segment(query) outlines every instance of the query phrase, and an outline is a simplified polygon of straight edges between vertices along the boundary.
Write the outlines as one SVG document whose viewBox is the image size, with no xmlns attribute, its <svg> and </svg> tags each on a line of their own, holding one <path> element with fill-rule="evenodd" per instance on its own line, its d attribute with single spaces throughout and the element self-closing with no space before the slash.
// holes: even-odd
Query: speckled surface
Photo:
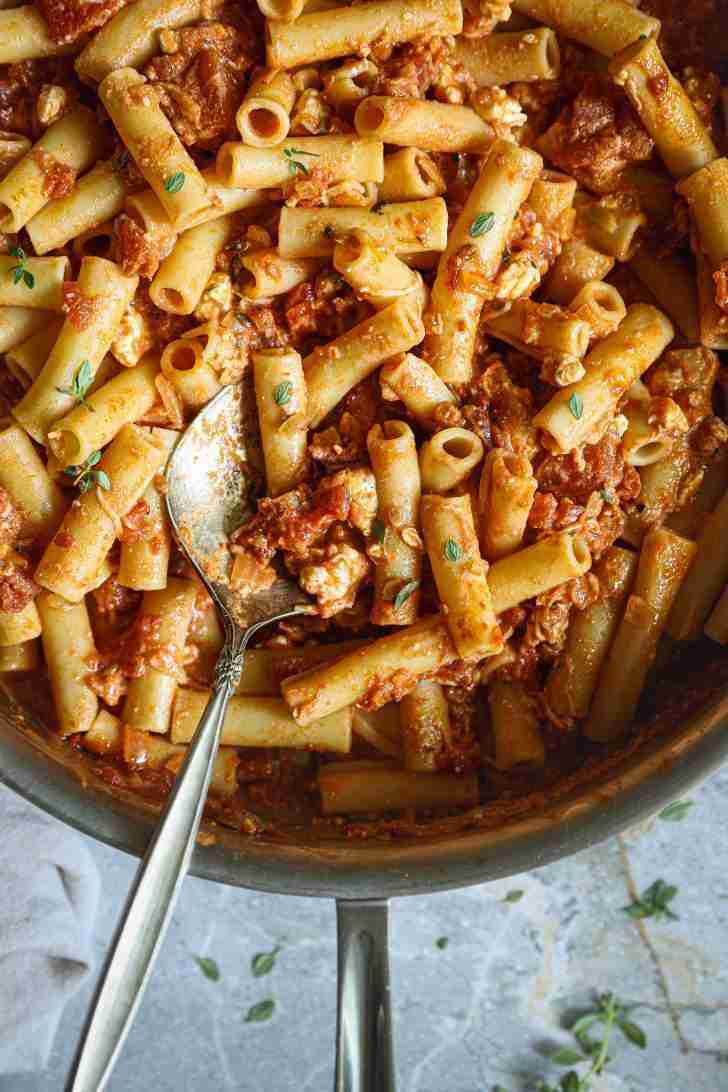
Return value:
<svg viewBox="0 0 728 1092">
<path fill-rule="evenodd" d="M 538 871 L 489 885 L 434 896 L 396 900 L 392 906 L 392 959 L 399 1092 L 488 1092 L 498 1083 L 510 1092 L 528 1092 L 540 1075 L 552 1080 L 559 1075 L 541 1056 L 545 1045 L 569 1041 L 559 1027 L 566 1013 L 580 1009 L 595 990 L 613 990 L 623 1001 L 639 1005 L 635 1016 L 649 1036 L 644 1052 L 620 1039 L 607 1075 L 594 1083 L 592 1092 L 723 1092 L 728 1086 L 728 773 L 723 771 L 692 796 L 696 804 L 681 823 L 654 820 L 619 839 Z M 135 1028 L 109 1086 L 112 1092 L 316 1092 L 332 1090 L 335 987 L 335 915 L 331 902 L 248 893 L 189 879 Z M 59 1092 L 91 990 L 91 983 L 66 1011 L 48 1072 L 40 1076 L 0 1078 L 0 1092 Z M 134 870 L 134 861 L 90 842 L 103 877 L 104 897 L 95 932 L 99 959 L 111 933 Z M 673 906 L 680 920 L 634 923 L 622 910 L 635 889 L 641 891 L 659 877 L 680 887 Z M 282 944 L 275 971 L 258 980 L 249 973 L 252 954 Z M 244 1016 L 251 1004 L 270 996 L 277 1002 L 274 1018 L 265 1024 L 245 1024 Z M 222 979 L 210 983 L 194 964 L 194 954 L 208 955 L 218 962 Z M 513 889 L 525 892 L 516 904 L 503 901 Z M 436 947 L 439 937 L 449 937 L 445 949 Z"/>
</svg>

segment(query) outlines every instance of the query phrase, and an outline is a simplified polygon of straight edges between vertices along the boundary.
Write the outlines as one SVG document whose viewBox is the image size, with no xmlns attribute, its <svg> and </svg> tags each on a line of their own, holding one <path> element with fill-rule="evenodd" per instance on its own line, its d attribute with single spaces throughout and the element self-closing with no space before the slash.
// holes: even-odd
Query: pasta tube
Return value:
<svg viewBox="0 0 728 1092">
<path fill-rule="evenodd" d="M 684 178 L 717 158 L 718 153 L 708 131 L 682 86 L 674 77 L 665 62 L 655 39 L 649 38 L 635 41 L 616 56 L 610 64 L 609 71 L 616 83 L 623 88 L 647 130 L 654 140 L 660 155 L 673 177 Z"/>
<path fill-rule="evenodd" d="M 351 748 L 351 709 L 344 708 L 305 726 L 295 720 L 289 712 L 284 701 L 280 698 L 232 696 L 222 729 L 221 744 L 242 747 L 288 747 L 329 752 L 348 753 Z M 173 742 L 187 742 L 191 740 L 210 696 L 209 691 L 194 691 L 180 688 L 177 693 L 172 720 L 171 738 Z"/>
<path fill-rule="evenodd" d="M 227 187 L 250 187 L 258 189 L 283 186 L 298 171 L 302 172 L 317 168 L 324 173 L 328 181 L 356 180 L 362 182 L 381 182 L 383 178 L 383 143 L 372 139 L 355 139 L 350 136 L 332 135 L 333 136 L 294 137 L 284 140 L 277 146 L 263 149 L 250 147 L 242 143 L 225 143 L 219 150 L 216 162 L 217 175 Z"/>
<path fill-rule="evenodd" d="M 106 446 L 118 433 L 125 424 L 130 424 L 145 416 L 157 399 L 156 377 L 159 373 L 159 362 L 157 356 L 150 356 L 133 368 L 126 368 L 86 399 L 66 416 L 54 424 L 48 435 L 48 443 L 61 468 L 84 463 L 92 453 Z"/>
<path fill-rule="evenodd" d="M 481 523 L 481 540 L 485 558 L 491 562 L 513 553 L 521 546 L 537 485 L 530 461 L 526 456 L 495 448 L 485 459 L 481 476 L 479 492 L 479 511 Z"/>
<path fill-rule="evenodd" d="M 423 310 L 426 300 L 426 291 L 421 276 L 403 262 L 392 252 L 381 249 L 363 229 L 355 229 L 350 233 L 336 241 L 333 258 L 334 267 L 354 289 L 358 295 L 378 309 L 388 306 L 396 300 L 408 296 L 414 301 L 419 298 Z"/>
<path fill-rule="evenodd" d="M 430 426 L 437 407 L 443 404 L 455 405 L 457 401 L 454 395 L 433 369 L 423 360 L 411 353 L 407 353 L 386 363 L 381 369 L 379 377 L 383 400 L 388 401 L 400 400 L 421 426 Z"/>
<path fill-rule="evenodd" d="M 542 160 L 535 152 L 499 139 L 493 145 L 479 176 L 451 233 L 440 261 L 427 315 L 428 335 L 423 355 L 445 382 L 466 382 L 472 377 L 474 340 L 477 327 L 478 304 L 472 299 L 487 298 L 490 284 L 496 276 L 513 222 L 542 167 Z"/>
<path fill-rule="evenodd" d="M 384 157 L 384 177 L 379 189 L 379 200 L 386 202 L 391 202 L 430 198 L 444 193 L 447 187 L 444 179 L 436 163 L 426 152 L 414 147 L 406 147 Z"/>
<path fill-rule="evenodd" d="M 0 485 L 7 491 L 22 517 L 21 535 L 45 544 L 53 537 L 61 522 L 67 506 L 63 493 L 49 474 L 43 461 L 26 433 L 16 424 L 0 431 Z"/>
<path fill-rule="evenodd" d="M 173 226 L 180 230 L 195 222 L 198 215 L 212 203 L 205 181 L 162 110 L 153 88 L 139 72 L 127 67 L 116 70 L 103 79 L 98 90 L 99 96 L 130 153 L 160 202 Z"/>
<path fill-rule="evenodd" d="M 387 760 L 374 762 L 339 762 L 326 764 L 319 769 L 319 785 L 323 815 L 381 812 L 411 808 L 415 809 L 473 807 L 479 802 L 478 776 L 471 774 L 420 773 L 402 769 Z"/>
<path fill-rule="evenodd" d="M 47 327 L 54 320 L 51 314 L 23 306 L 24 307 L 0 307 L 0 353 L 4 353 L 21 344 L 36 333 Z"/>
<path fill-rule="evenodd" d="M 728 158 L 723 157 L 713 161 L 680 182 L 676 188 L 678 192 L 688 203 L 697 235 L 697 243 L 713 270 L 718 269 L 728 258 L 728 215 L 725 204 L 728 197 Z"/>
<path fill-rule="evenodd" d="M 158 52 L 160 31 L 179 27 L 205 19 L 209 11 L 204 0 L 137 0 L 134 4 L 124 7 L 92 37 L 76 61 L 76 70 L 83 81 L 98 83 L 111 73 L 125 67 L 140 68 Z"/>
<path fill-rule="evenodd" d="M 448 219 L 447 208 L 443 199 L 439 198 L 385 205 L 377 213 L 355 208 L 282 208 L 279 226 L 279 253 L 286 258 L 326 257 L 333 254 L 336 239 L 358 228 L 362 229 L 379 245 L 392 250 L 401 256 L 432 250 L 444 250 L 447 244 Z"/>
<path fill-rule="evenodd" d="M 543 361 L 549 378 L 559 386 L 565 386 L 582 378 L 585 371 L 581 361 L 589 346 L 592 331 L 588 323 L 574 314 L 566 312 L 554 304 L 536 302 L 529 299 L 518 299 L 503 313 L 484 320 L 484 328 L 494 337 L 514 346 L 526 355 Z"/>
<path fill-rule="evenodd" d="M 558 718 L 582 718 L 587 715 L 601 669 L 617 629 L 637 567 L 639 554 L 613 545 L 606 553 L 593 570 L 600 583 L 600 598 L 584 610 L 576 612 L 570 623 L 565 646 L 547 681 L 545 695 L 550 709 Z"/>
<path fill-rule="evenodd" d="M 422 564 L 422 548 L 419 536 L 420 476 L 415 438 L 410 426 L 401 421 L 387 421 L 370 429 L 367 438 L 367 445 L 376 480 L 378 503 L 378 519 L 382 529 L 375 562 L 374 601 L 370 619 L 377 625 L 405 625 L 416 621 L 419 609 L 419 587 Z M 403 598 L 408 589 L 410 594 Z"/>
<path fill-rule="evenodd" d="M 122 716 L 123 722 L 133 728 L 154 733 L 166 733 L 169 729 L 174 699 L 182 666 L 182 658 L 197 593 L 197 586 L 190 581 L 170 578 L 164 589 L 145 592 L 140 610 L 141 616 L 156 622 L 156 640 L 164 656 L 164 669 L 146 664 L 144 673 L 130 681 Z"/>
<path fill-rule="evenodd" d="M 513 6 L 514 10 L 538 22 L 552 26 L 568 38 L 572 38 L 598 53 L 610 57 L 629 44 L 658 34 L 660 27 L 659 21 L 636 8 L 626 0 L 514 0 Z"/>
<path fill-rule="evenodd" d="M 488 697 L 494 746 L 494 763 L 497 769 L 506 771 L 518 766 L 543 766 L 545 762 L 545 747 L 540 725 L 536 701 L 519 682 L 496 678 L 488 684 Z"/>
<path fill-rule="evenodd" d="M 234 223 L 232 215 L 225 215 L 192 227 L 180 234 L 172 251 L 163 261 L 150 286 L 149 293 L 152 300 L 160 309 L 174 314 L 189 315 L 195 310 L 210 277 L 214 271 L 217 255 L 223 248 L 233 229 Z"/>
<path fill-rule="evenodd" d="M 90 166 L 100 156 L 103 146 L 103 132 L 92 111 L 79 105 L 51 125 L 23 158 L 15 164 L 0 182 L 0 227 L 7 232 L 18 232 L 47 204 L 54 192 L 54 186 L 73 178 Z"/>
<path fill-rule="evenodd" d="M 159 590 L 166 587 L 169 562 L 171 551 L 171 531 L 164 500 L 155 482 L 156 475 L 142 495 L 147 508 L 146 521 L 148 534 L 133 541 L 122 541 L 119 568 L 117 578 L 120 585 L 141 591 Z M 177 440 L 179 434 L 167 429 L 154 428 L 152 434 L 169 455 Z M 160 467 L 160 474 L 165 467 Z"/>
<path fill-rule="evenodd" d="M 307 465 L 307 393 L 301 356 L 295 350 L 270 348 L 253 353 L 253 370 L 258 417 L 264 458 L 268 492 L 273 498 L 292 489 L 304 478 Z"/>
<path fill-rule="evenodd" d="M 83 260 L 78 281 L 78 302 L 67 316 L 51 352 L 40 374 L 20 401 L 13 409 L 13 415 L 37 442 L 44 443 L 51 424 L 71 410 L 75 403 L 75 397 L 68 393 L 81 366 L 87 362 L 94 375 L 111 345 L 118 327 L 137 286 L 138 277 L 126 277 L 114 263 L 100 258 L 88 257 Z"/>
<path fill-rule="evenodd" d="M 164 348 L 160 361 L 160 365 L 163 375 L 170 380 L 183 405 L 186 410 L 195 410 L 206 404 L 221 388 L 219 376 L 205 359 L 205 347 L 202 339 L 189 335 L 195 332 L 189 331 L 184 337 L 171 342 Z"/>
<path fill-rule="evenodd" d="M 588 283 L 594 281 L 604 281 L 615 265 L 615 259 L 603 254 L 587 244 L 583 239 L 571 238 L 564 243 L 561 253 L 544 283 L 544 298 L 562 306 L 568 306 L 581 289 Z"/>
<path fill-rule="evenodd" d="M 58 316 L 48 316 L 47 325 L 22 343 L 5 353 L 5 365 L 22 386 L 23 390 L 27 390 L 40 373 L 57 339 L 63 324 L 63 319 Z"/>
<path fill-rule="evenodd" d="M 4 674 L 17 673 L 27 673 L 36 671 L 40 665 L 40 659 L 37 639 L 31 639 L 17 644 L 0 647 L 0 673 Z"/>
<path fill-rule="evenodd" d="M 323 260 L 319 258 L 282 258 L 277 248 L 267 248 L 242 255 L 240 259 L 242 271 L 238 281 L 239 288 L 244 296 L 250 299 L 263 299 L 285 294 L 315 275 L 323 266 Z"/>
<path fill-rule="evenodd" d="M 245 97 L 236 114 L 236 124 L 244 144 L 259 148 L 264 148 L 277 145 L 287 137 L 291 122 L 290 115 L 295 99 L 296 94 L 292 79 L 285 71 L 272 69 L 263 71 L 251 84 Z"/>
<path fill-rule="evenodd" d="M 26 230 L 37 255 L 41 255 L 63 247 L 72 240 L 115 217 L 123 208 L 127 188 L 121 172 L 117 170 L 111 160 L 105 160 L 98 163 L 79 180 L 69 194 L 50 202 L 27 223 Z"/>
<path fill-rule="evenodd" d="M 663 528 L 656 528 L 648 532 L 643 541 L 633 592 L 628 599 L 625 611 L 601 671 L 584 734 L 594 741 L 606 742 L 623 735 L 629 730 L 649 668 L 654 660 L 659 639 L 662 634 L 675 598 L 696 553 L 696 545 Z"/>
<path fill-rule="evenodd" d="M 600 281 L 592 281 L 585 284 L 576 295 L 569 305 L 569 311 L 587 323 L 590 328 L 592 340 L 600 340 L 614 333 L 626 316 L 626 307 L 620 294 L 613 286 Z"/>
<path fill-rule="evenodd" d="M 404 765 L 407 769 L 420 772 L 436 772 L 450 742 L 451 729 L 448 704 L 441 685 L 432 681 L 421 681 L 411 692 L 403 697 L 399 705 L 401 723 Z"/>
<path fill-rule="evenodd" d="M 0 306 L 27 306 L 47 311 L 62 312 L 64 302 L 63 281 L 70 278 L 70 263 L 66 257 L 36 258 L 26 257 L 22 260 L 12 255 L 0 255 Z"/>
<path fill-rule="evenodd" d="M 475 433 L 459 427 L 455 427 L 441 430 L 421 446 L 419 455 L 421 476 L 424 489 L 429 493 L 445 494 L 465 483 L 472 472 L 482 461 L 484 453 L 483 443 Z"/>
<path fill-rule="evenodd" d="M 594 435 L 611 417 L 619 400 L 629 388 L 663 352 L 674 336 L 672 324 L 664 314 L 650 305 L 636 304 L 628 309 L 626 317 L 616 332 L 596 345 L 584 361 L 586 375 L 581 380 L 559 390 L 534 419 L 534 424 L 546 432 L 558 451 L 569 452 Z"/>
<path fill-rule="evenodd" d="M 513 82 L 526 82 L 558 79 L 560 74 L 560 52 L 557 36 L 551 28 L 537 27 L 515 32 L 493 33 L 486 37 L 472 39 L 464 36 L 456 39 L 455 54 L 457 60 L 479 87 L 506 85 Z"/>
<path fill-rule="evenodd" d="M 48 592 L 41 592 L 36 601 L 42 625 L 41 638 L 52 690 L 59 732 L 63 736 L 87 731 L 93 722 L 98 708 L 98 698 L 85 681 L 91 670 L 96 651 L 87 609 L 83 600 L 73 605 Z"/>
<path fill-rule="evenodd" d="M 469 496 L 442 497 L 432 494 L 423 495 L 420 510 L 424 540 L 447 625 L 459 656 L 464 659 L 477 659 L 502 651 L 503 639 L 497 623 L 486 576 L 487 566 L 481 557 Z"/>
<path fill-rule="evenodd" d="M 376 313 L 330 343 L 314 350 L 302 363 L 308 392 L 308 409 L 309 427 L 316 427 L 353 387 L 369 375 L 386 360 L 398 353 L 405 352 L 421 341 L 424 335 L 421 319 L 407 297 Z"/>
<path fill-rule="evenodd" d="M 137 502 L 167 456 L 163 446 L 134 425 L 125 425 L 105 452 L 96 469 L 106 475 L 110 487 L 107 491 L 98 485 L 83 494 L 67 513 L 59 531 L 44 552 L 35 574 L 35 582 L 72 602 L 80 601 L 94 578 L 118 534 L 121 520 Z"/>
<path fill-rule="evenodd" d="M 74 44 L 60 43 L 51 38 L 46 22 L 36 7 L 30 4 L 10 8 L 0 11 L 0 64 L 15 64 L 26 61 L 63 55 L 74 51 Z"/>
<path fill-rule="evenodd" d="M 695 560 L 679 592 L 669 619 L 668 631 L 675 640 L 685 640 L 696 639 L 700 634 L 712 608 L 728 578 L 728 552 L 725 547 L 728 530 L 728 492 L 726 492 L 714 510 L 706 520 L 697 538 Z"/>
<path fill-rule="evenodd" d="M 470 107 L 422 99 L 381 96 L 370 96 L 362 101 L 355 111 L 354 122 L 359 137 L 378 140 L 388 144 L 415 147 L 421 150 L 450 153 L 484 153 L 493 143 L 495 134 L 492 126 Z"/>
<path fill-rule="evenodd" d="M 375 0 L 351 6 L 304 14 L 292 22 L 274 21 L 268 22 L 267 63 L 269 67 L 288 69 L 368 51 L 372 42 L 395 45 L 422 36 L 459 34 L 462 29 L 462 8 L 460 0 Z"/>
</svg>

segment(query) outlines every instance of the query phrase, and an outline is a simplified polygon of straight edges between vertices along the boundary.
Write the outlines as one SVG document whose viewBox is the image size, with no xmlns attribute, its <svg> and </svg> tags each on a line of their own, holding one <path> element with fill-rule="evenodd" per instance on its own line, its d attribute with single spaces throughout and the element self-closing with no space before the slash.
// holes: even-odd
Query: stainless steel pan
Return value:
<svg viewBox="0 0 728 1092">
<path fill-rule="evenodd" d="M 723 651 L 706 643 L 677 658 L 653 680 L 646 704 L 657 716 L 658 723 L 645 733 L 644 741 L 613 753 L 610 768 L 567 792 L 562 786 L 511 819 L 496 826 L 486 807 L 469 830 L 397 840 L 315 841 L 312 836 L 251 838 L 215 825 L 206 827 L 211 843 L 197 846 L 191 872 L 209 880 L 276 893 L 337 898 L 339 959 L 336 1092 L 390 1092 L 394 1089 L 387 946 L 387 898 L 438 891 L 500 878 L 544 865 L 606 839 L 651 814 L 701 781 L 728 758 L 728 661 Z M 88 835 L 131 854 L 142 855 L 153 828 L 154 810 L 129 792 L 112 789 L 95 775 L 91 759 L 61 744 L 9 698 L 0 696 L 0 780 L 35 804 Z"/>
</svg>

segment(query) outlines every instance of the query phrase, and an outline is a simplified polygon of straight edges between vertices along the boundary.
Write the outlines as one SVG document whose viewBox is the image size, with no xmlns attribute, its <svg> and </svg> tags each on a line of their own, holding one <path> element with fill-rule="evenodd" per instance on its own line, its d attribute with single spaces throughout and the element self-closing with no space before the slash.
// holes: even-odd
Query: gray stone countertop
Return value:
<svg viewBox="0 0 728 1092">
<path fill-rule="evenodd" d="M 544 1046 L 572 1042 L 561 1026 L 566 1015 L 586 1006 L 596 991 L 611 991 L 635 1008 L 633 1016 L 649 1037 L 644 1051 L 615 1036 L 608 1072 L 593 1082 L 592 1092 L 723 1092 L 728 1086 L 728 774 L 723 771 L 691 795 L 695 804 L 680 823 L 655 819 L 613 841 L 540 870 L 487 885 L 426 897 L 395 900 L 392 906 L 392 958 L 398 1092 L 489 1092 L 498 1084 L 508 1092 L 531 1092 L 540 1076 L 555 1085 L 561 1071 L 543 1059 Z M 245 892 L 189 878 L 135 1027 L 110 1083 L 110 1092 L 329 1092 L 332 1088 L 335 1011 L 335 916 L 332 902 Z M 0 1078 L 0 1092 L 60 1092 L 92 987 L 90 982 L 65 1012 L 48 1071 L 41 1076 Z M 100 962 L 135 870 L 132 859 L 90 842 L 101 873 L 104 893 L 94 936 Z M 671 905 L 679 919 L 633 921 L 622 908 L 658 878 L 680 888 Z M 250 974 L 251 956 L 278 945 L 282 946 L 272 973 L 258 979 Z M 269 997 L 275 1000 L 275 1014 L 267 1023 L 245 1023 L 249 1006 Z M 220 981 L 208 981 L 194 960 L 195 955 L 211 957 L 220 967 Z M 505 898 L 513 891 L 524 892 L 517 902 Z"/>
</svg>

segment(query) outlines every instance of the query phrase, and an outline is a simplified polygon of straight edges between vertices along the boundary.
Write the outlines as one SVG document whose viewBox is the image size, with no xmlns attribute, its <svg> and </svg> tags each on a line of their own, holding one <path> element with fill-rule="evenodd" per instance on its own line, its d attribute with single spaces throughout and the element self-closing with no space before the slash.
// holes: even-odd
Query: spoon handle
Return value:
<svg viewBox="0 0 728 1092">
<path fill-rule="evenodd" d="M 196 731 L 194 740 L 137 874 L 106 960 L 65 1092 L 102 1092 L 128 1032 L 143 994 L 178 896 L 195 843 L 227 706 L 242 669 L 244 640 L 236 633 L 228 641 L 219 656 L 212 695 Z"/>
</svg>

